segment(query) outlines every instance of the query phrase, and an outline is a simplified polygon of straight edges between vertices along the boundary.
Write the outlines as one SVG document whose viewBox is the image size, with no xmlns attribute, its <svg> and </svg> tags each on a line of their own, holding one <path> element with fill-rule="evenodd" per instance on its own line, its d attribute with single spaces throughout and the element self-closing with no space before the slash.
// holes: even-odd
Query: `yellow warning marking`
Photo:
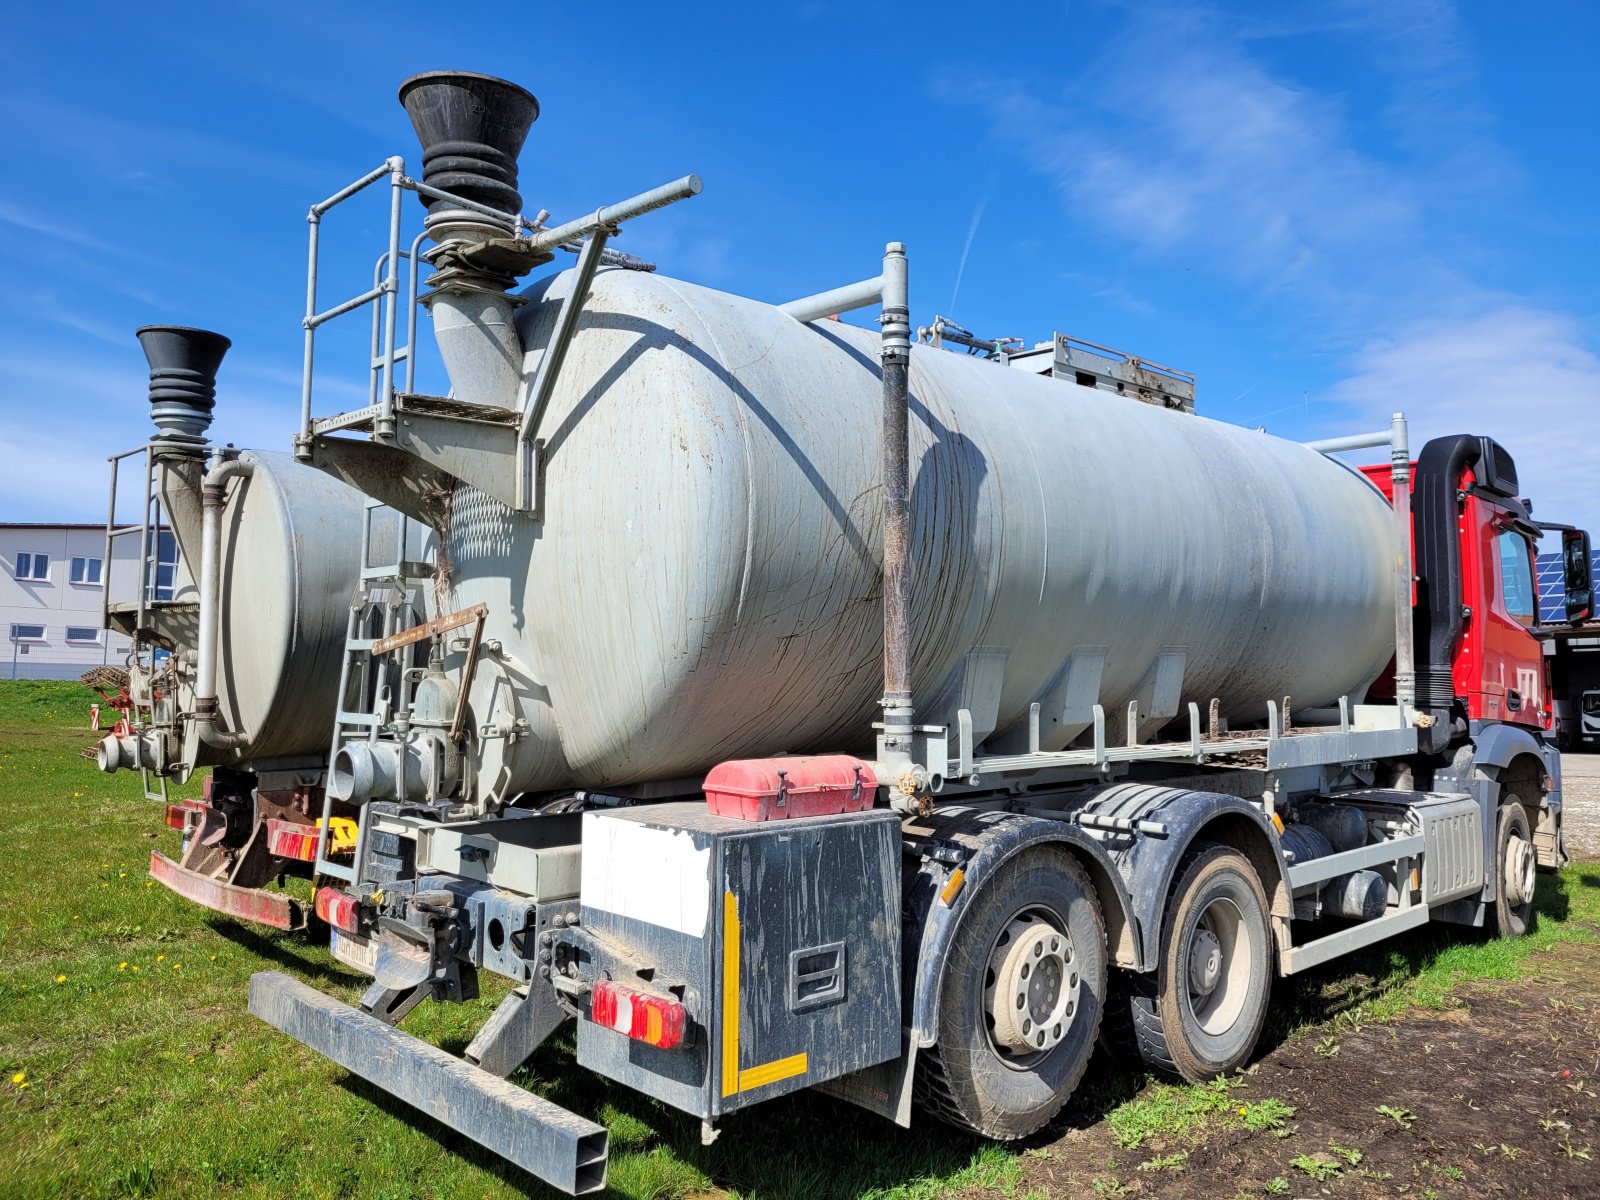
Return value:
<svg viewBox="0 0 1600 1200">
<path fill-rule="evenodd" d="M 1273 824 L 1280 835 L 1284 833 L 1284 823 L 1277 812 L 1272 812 L 1271 819 Z"/>
<path fill-rule="evenodd" d="M 941 902 L 948 908 L 964 886 L 964 871 L 960 868 L 955 868 L 941 893 Z"/>
<path fill-rule="evenodd" d="M 733 893 L 727 891 L 724 896 L 723 959 L 722 1065 L 721 1069 L 722 1095 L 726 1097 L 734 1094 L 739 1088 L 739 1079 L 740 935 L 737 900 Z"/>
<path fill-rule="evenodd" d="M 738 1072 L 738 1087 L 740 1091 L 749 1090 L 799 1075 L 805 1074 L 807 1070 L 807 1054 L 804 1052 L 763 1065 Z"/>
</svg>

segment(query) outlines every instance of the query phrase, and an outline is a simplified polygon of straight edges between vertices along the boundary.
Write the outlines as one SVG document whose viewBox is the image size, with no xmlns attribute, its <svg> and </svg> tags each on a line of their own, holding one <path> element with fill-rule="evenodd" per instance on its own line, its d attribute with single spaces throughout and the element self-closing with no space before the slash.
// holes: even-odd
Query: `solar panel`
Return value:
<svg viewBox="0 0 1600 1200">
<path fill-rule="evenodd" d="M 1564 559 L 1560 552 L 1536 555 L 1537 575 L 1541 622 L 1566 622 Z"/>
</svg>

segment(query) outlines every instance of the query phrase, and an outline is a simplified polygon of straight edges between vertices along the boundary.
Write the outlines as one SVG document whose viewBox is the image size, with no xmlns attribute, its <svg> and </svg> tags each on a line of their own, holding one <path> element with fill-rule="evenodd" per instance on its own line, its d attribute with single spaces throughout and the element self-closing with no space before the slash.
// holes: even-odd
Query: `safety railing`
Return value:
<svg viewBox="0 0 1600 1200">
<path fill-rule="evenodd" d="M 392 442 L 395 431 L 396 363 L 404 363 L 406 393 L 415 389 L 417 353 L 416 334 L 421 248 L 428 235 L 425 229 L 402 249 L 403 197 L 407 191 L 466 210 L 528 245 L 529 252 L 580 251 L 598 239 L 587 264 L 580 257 L 580 268 L 611 264 L 637 270 L 654 270 L 654 264 L 604 248 L 604 241 L 621 223 L 700 192 L 701 181 L 693 174 L 553 228 L 544 228 L 549 213 L 511 215 L 409 177 L 402 157 L 395 156 L 308 209 L 308 260 L 304 330 L 300 428 L 295 440 L 295 455 L 309 462 L 314 436 L 370 421 L 374 439 Z M 318 306 L 322 219 L 328 212 L 386 179 L 390 188 L 387 245 L 375 262 L 371 288 L 324 308 Z M 330 321 L 368 306 L 372 306 L 369 402 L 367 408 L 317 422 L 313 414 L 317 331 Z M 530 444 L 542 407 L 531 402 L 519 428 L 519 440 Z M 407 312 L 405 345 L 396 345 L 399 308 L 403 304 Z M 406 285 L 402 296 L 399 264 L 406 262 Z"/>
</svg>

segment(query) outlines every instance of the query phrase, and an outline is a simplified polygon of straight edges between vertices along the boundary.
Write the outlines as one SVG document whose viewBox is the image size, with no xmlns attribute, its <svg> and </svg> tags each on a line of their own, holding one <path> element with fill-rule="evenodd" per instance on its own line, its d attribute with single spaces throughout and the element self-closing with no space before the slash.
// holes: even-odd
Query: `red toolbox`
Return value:
<svg viewBox="0 0 1600 1200">
<path fill-rule="evenodd" d="M 710 811 L 720 816 L 756 821 L 832 815 L 863 810 L 873 807 L 877 782 L 870 766 L 850 755 L 827 755 L 727 761 L 713 768 L 702 784 Z"/>
</svg>

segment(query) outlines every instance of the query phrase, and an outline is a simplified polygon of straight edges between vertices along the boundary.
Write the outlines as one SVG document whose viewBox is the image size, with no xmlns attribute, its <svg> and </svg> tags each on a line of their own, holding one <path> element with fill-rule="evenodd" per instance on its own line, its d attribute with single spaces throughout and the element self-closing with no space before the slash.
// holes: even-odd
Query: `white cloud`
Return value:
<svg viewBox="0 0 1600 1200">
<path fill-rule="evenodd" d="M 1453 433 L 1489 433 L 1502 443 L 1517 461 L 1520 487 L 1536 503 L 1535 515 L 1542 520 L 1583 525 L 1600 536 L 1600 356 L 1585 342 L 1583 325 L 1571 317 L 1509 302 L 1472 320 L 1421 320 L 1394 336 L 1375 340 L 1357 355 L 1355 372 L 1331 390 L 1328 398 L 1343 405 L 1362 427 L 1382 428 L 1393 411 L 1407 411 L 1415 450 L 1428 438 Z"/>
</svg>

